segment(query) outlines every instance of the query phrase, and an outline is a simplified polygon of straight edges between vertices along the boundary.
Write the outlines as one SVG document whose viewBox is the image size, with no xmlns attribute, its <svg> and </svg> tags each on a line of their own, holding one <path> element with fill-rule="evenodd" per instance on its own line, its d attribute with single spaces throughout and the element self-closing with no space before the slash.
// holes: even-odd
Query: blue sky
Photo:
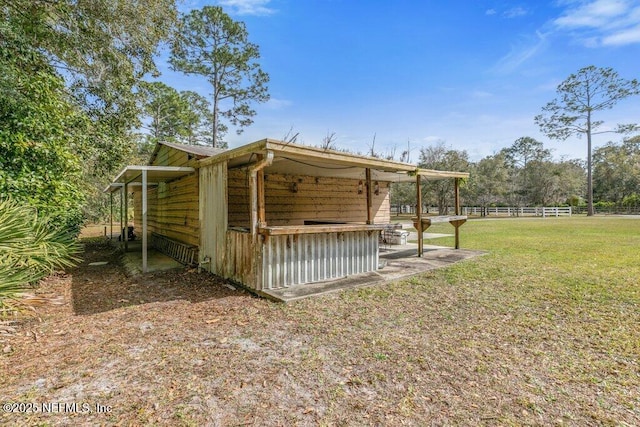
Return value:
<svg viewBox="0 0 640 427">
<path fill-rule="evenodd" d="M 547 102 L 556 97 L 556 85 L 584 66 L 613 67 L 624 79 L 640 78 L 640 0 L 566 0 L 544 1 L 469 0 L 224 0 L 207 2 L 188 0 L 181 5 L 182 12 L 209 4 L 220 4 L 230 16 L 246 23 L 251 41 L 261 46 L 261 67 L 270 75 L 270 102 L 256 105 L 255 123 L 238 136 L 233 131 L 226 136 L 232 148 L 266 137 L 280 139 L 291 129 L 300 134 L 298 142 L 311 145 L 319 144 L 328 133 L 335 133 L 337 147 L 363 152 L 368 150 L 375 136 L 375 149 L 381 153 L 402 152 L 410 144 L 412 161 L 417 160 L 419 149 L 441 141 L 451 148 L 467 151 L 473 161 L 495 153 L 523 136 L 531 136 L 543 142 L 557 157 L 586 158 L 586 141 L 575 138 L 565 141 L 552 141 L 540 133 L 533 120 Z M 640 96 L 622 102 L 615 108 L 599 115 L 612 129 L 618 121 L 640 123 Z M 205 80 L 172 72 L 159 60 L 162 80 L 180 90 L 191 89 L 206 96 L 210 91 Z M 614 133 L 596 137 L 595 146 L 622 138 Z"/>
</svg>

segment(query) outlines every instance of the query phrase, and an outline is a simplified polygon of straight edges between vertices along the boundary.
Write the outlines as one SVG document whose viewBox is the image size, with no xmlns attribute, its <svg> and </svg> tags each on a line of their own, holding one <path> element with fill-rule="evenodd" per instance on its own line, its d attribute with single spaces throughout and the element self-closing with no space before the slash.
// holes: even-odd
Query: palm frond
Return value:
<svg viewBox="0 0 640 427">
<path fill-rule="evenodd" d="M 51 218 L 38 215 L 34 209 L 20 204 L 9 199 L 0 200 L 0 304 L 4 298 L 10 298 L 23 291 L 31 285 L 56 270 L 75 266 L 80 260 L 77 255 L 81 252 L 81 247 L 72 233 L 60 229 Z"/>
</svg>

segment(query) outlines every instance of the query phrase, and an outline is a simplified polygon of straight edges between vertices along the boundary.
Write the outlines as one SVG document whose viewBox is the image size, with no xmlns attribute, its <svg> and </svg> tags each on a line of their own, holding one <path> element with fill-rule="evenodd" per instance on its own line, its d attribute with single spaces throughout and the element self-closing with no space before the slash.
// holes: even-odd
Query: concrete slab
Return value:
<svg viewBox="0 0 640 427">
<path fill-rule="evenodd" d="M 282 289 L 263 291 L 264 296 L 285 303 L 301 299 L 354 288 L 370 286 L 411 276 L 434 269 L 448 266 L 460 261 L 486 254 L 487 252 L 461 249 L 457 250 L 450 248 L 425 245 L 425 252 L 422 258 L 417 257 L 417 245 L 408 244 L 392 249 L 380 250 L 380 269 L 374 272 L 365 273 L 346 277 L 334 280 L 309 284 L 297 285 Z"/>
<path fill-rule="evenodd" d="M 123 253 L 122 263 L 126 271 L 129 276 L 134 276 L 142 274 L 142 262 L 141 241 L 136 240 L 128 242 L 128 249 L 126 253 Z M 147 254 L 147 266 L 148 272 L 155 272 L 175 269 L 184 268 L 182 264 L 170 257 L 155 250 L 156 249 L 149 248 Z"/>
</svg>

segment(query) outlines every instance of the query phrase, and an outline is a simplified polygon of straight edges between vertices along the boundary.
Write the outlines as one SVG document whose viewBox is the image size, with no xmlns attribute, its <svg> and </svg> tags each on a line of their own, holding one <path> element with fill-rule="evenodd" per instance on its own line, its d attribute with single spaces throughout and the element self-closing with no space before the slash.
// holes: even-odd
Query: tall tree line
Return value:
<svg viewBox="0 0 640 427">
<path fill-rule="evenodd" d="M 252 101 L 266 101 L 268 76 L 258 66 L 259 51 L 257 45 L 250 43 L 243 23 L 234 21 L 218 7 L 205 7 L 182 16 L 177 12 L 175 0 L 0 0 L 0 194 L 0 198 L 11 198 L 44 212 L 56 214 L 59 224 L 77 229 L 84 219 L 97 220 L 107 211 L 107 201 L 100 191 L 116 171 L 131 162 L 146 162 L 149 146 L 160 140 L 225 147 L 224 135 L 231 125 L 240 130 L 251 123 L 255 111 L 249 107 Z M 171 62 L 176 70 L 204 76 L 212 85 L 211 98 L 191 91 L 178 91 L 157 80 L 159 73 L 154 61 L 160 45 L 171 47 Z M 192 55 L 201 45 L 207 46 L 198 57 Z"/>
<path fill-rule="evenodd" d="M 129 157 L 135 146 L 134 130 L 138 121 L 138 100 L 139 84 L 143 77 L 157 72 L 153 58 L 159 43 L 169 38 L 178 18 L 173 0 L 97 0 L 89 2 L 70 0 L 0 0 L 0 125 L 0 195 L 34 207 L 40 212 L 53 215 L 60 227 L 77 228 L 86 213 L 85 207 L 102 198 L 98 189 L 104 186 L 105 177 L 112 175 Z"/>
<path fill-rule="evenodd" d="M 544 147 L 543 143 L 530 137 L 521 137 L 510 146 L 476 162 L 469 161 L 467 152 L 450 148 L 441 143 L 422 149 L 418 166 L 433 169 L 465 171 L 470 173 L 469 179 L 464 182 L 461 191 L 462 203 L 469 206 L 487 207 L 492 206 L 529 206 L 586 205 L 587 195 L 586 181 L 587 169 L 584 161 L 576 159 L 553 160 L 551 151 Z M 640 136 L 634 136 L 617 143 L 611 142 L 595 149 L 593 154 L 595 206 L 640 207 Z M 450 213 L 454 202 L 451 179 L 424 182 L 422 199 L 425 204 L 438 207 L 440 214 Z M 391 203 L 398 205 L 415 205 L 415 186 L 411 183 L 401 183 L 393 185 L 391 193 Z"/>
</svg>

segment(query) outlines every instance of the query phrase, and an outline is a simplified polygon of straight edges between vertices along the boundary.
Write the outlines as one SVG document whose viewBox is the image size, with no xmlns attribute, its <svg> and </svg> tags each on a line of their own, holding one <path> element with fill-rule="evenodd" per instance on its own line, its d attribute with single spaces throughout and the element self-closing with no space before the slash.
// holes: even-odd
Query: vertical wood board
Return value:
<svg viewBox="0 0 640 427">
<path fill-rule="evenodd" d="M 199 169 L 200 181 L 199 189 L 200 231 L 200 261 L 203 261 L 205 257 L 209 257 L 209 264 L 205 267 L 212 273 L 224 275 L 227 221 L 227 192 L 226 163 L 216 163 Z"/>
</svg>

